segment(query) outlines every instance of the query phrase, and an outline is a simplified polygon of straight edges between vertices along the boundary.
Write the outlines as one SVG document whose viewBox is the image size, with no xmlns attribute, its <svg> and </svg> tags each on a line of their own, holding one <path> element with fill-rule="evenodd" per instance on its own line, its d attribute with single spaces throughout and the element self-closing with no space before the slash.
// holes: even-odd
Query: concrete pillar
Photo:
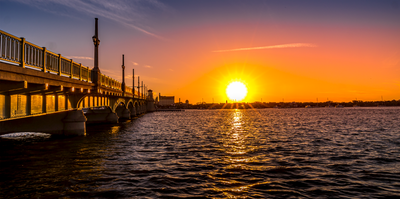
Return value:
<svg viewBox="0 0 400 199">
<path fill-rule="evenodd" d="M 66 94 L 65 97 L 65 105 L 64 103 L 65 107 L 65 110 L 67 110 L 72 107 L 69 107 L 68 103 L 69 101 L 69 95 Z"/>
<path fill-rule="evenodd" d="M 54 103 L 55 109 L 54 109 L 56 112 L 59 111 L 59 99 L 58 94 L 56 94 L 54 95 L 55 101 L 55 105 Z M 72 77 L 72 72 L 71 75 Z"/>
<path fill-rule="evenodd" d="M 119 118 L 116 113 L 111 112 L 107 115 L 106 120 L 107 122 L 112 123 L 118 123 L 118 120 Z"/>
<path fill-rule="evenodd" d="M 122 114 L 120 118 L 123 119 L 130 119 L 130 115 L 131 115 L 130 111 L 128 109 L 124 109 L 122 112 Z"/>
<path fill-rule="evenodd" d="M 63 134 L 66 135 L 85 135 L 86 133 L 86 123 L 85 123 L 87 120 L 82 110 L 71 110 L 73 111 L 68 111 L 68 112 L 67 116 L 61 121 L 64 123 Z"/>
<path fill-rule="evenodd" d="M 110 108 L 106 107 L 108 108 L 102 109 L 89 109 L 87 113 L 85 115 L 87 119 L 87 123 L 118 123 L 118 120 L 119 118 L 116 113 L 112 112 Z"/>
<path fill-rule="evenodd" d="M 7 94 L 5 96 L 4 102 L 5 100 L 5 109 L 4 114 L 5 118 L 11 118 L 11 95 Z"/>
<path fill-rule="evenodd" d="M 129 110 L 130 112 L 131 119 L 132 118 L 136 116 L 136 110 L 134 104 L 129 108 L 131 109 Z"/>
<path fill-rule="evenodd" d="M 47 113 L 47 103 L 46 94 L 43 94 L 42 97 L 42 113 Z"/>
<path fill-rule="evenodd" d="M 27 97 L 26 104 L 27 102 L 26 107 L 26 115 L 31 115 L 32 113 L 32 107 L 31 109 L 32 105 L 32 98 L 31 94 L 27 94 Z"/>
</svg>

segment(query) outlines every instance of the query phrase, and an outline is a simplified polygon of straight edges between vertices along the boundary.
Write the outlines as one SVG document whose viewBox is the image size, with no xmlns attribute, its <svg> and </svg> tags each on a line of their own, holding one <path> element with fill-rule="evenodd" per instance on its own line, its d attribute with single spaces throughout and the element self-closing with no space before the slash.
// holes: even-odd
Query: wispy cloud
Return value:
<svg viewBox="0 0 400 199">
<path fill-rule="evenodd" d="M 146 65 L 143 67 L 150 68 L 154 68 L 152 66 Z"/>
<path fill-rule="evenodd" d="M 137 66 L 138 64 L 139 63 L 133 62 L 132 63 L 133 65 Z"/>
<path fill-rule="evenodd" d="M 70 59 L 86 60 L 93 60 L 93 58 L 91 57 L 75 56 L 65 56 Z"/>
<path fill-rule="evenodd" d="M 76 17 L 73 11 L 98 17 L 103 17 L 114 21 L 121 24 L 135 29 L 146 34 L 163 40 L 164 38 L 149 30 L 151 28 L 142 24 L 149 16 L 149 14 L 155 9 L 169 12 L 173 10 L 161 2 L 157 0 L 134 1 L 118 0 L 111 1 L 105 0 L 17 0 L 20 2 L 40 9 L 54 14 L 72 17 Z"/>
<path fill-rule="evenodd" d="M 255 47 L 243 48 L 231 49 L 225 50 L 221 50 L 211 51 L 214 52 L 224 52 L 237 51 L 254 50 L 268 49 L 279 48 L 288 48 L 305 47 L 317 47 L 316 45 L 307 43 L 290 43 L 292 44 L 287 44 L 277 45 L 269 46 Z"/>
</svg>

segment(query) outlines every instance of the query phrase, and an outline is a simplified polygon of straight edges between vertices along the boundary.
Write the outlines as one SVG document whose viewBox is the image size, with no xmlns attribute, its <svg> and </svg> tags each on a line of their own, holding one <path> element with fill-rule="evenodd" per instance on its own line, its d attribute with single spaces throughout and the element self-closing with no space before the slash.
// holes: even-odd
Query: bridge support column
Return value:
<svg viewBox="0 0 400 199">
<path fill-rule="evenodd" d="M 0 134 L 4 134 L 18 132 L 39 132 L 48 133 L 54 135 L 85 135 L 86 131 L 85 125 L 86 119 L 84 115 L 82 110 L 73 110 L 69 111 L 63 111 L 46 114 L 33 115 L 29 116 L 14 118 L 8 120 L 0 121 Z"/>
<path fill-rule="evenodd" d="M 63 119 L 64 126 L 63 131 L 64 135 L 85 135 L 86 133 L 86 123 L 85 123 L 87 120 L 85 116 L 84 115 L 82 110 L 75 110 L 71 111 L 68 111 L 68 112 L 67 116 Z"/>
<path fill-rule="evenodd" d="M 108 108 L 103 108 L 89 109 L 87 113 L 85 115 L 87 119 L 87 123 L 118 123 L 118 120 L 119 118 L 116 113 L 113 113 L 110 108 L 106 107 Z"/>
<path fill-rule="evenodd" d="M 142 112 L 145 113 L 146 111 L 146 105 L 144 103 L 142 106 Z"/>
<path fill-rule="evenodd" d="M 130 111 L 128 109 L 124 109 L 120 118 L 125 119 L 130 119 L 131 117 L 130 118 L 131 114 Z"/>
<path fill-rule="evenodd" d="M 131 115 L 130 111 L 126 108 L 122 106 L 118 106 L 120 107 L 116 108 L 115 112 L 120 119 L 130 119 L 130 115 Z"/>
<path fill-rule="evenodd" d="M 6 94 L 4 99 L 5 103 L 4 118 L 10 118 L 11 116 L 11 96 L 8 94 Z"/>
<path fill-rule="evenodd" d="M 141 105 L 138 105 L 137 110 L 137 115 L 140 115 L 142 113 L 141 109 Z"/>
<path fill-rule="evenodd" d="M 136 116 L 136 112 L 135 107 L 132 107 L 130 114 L 131 118 L 132 118 Z"/>
</svg>

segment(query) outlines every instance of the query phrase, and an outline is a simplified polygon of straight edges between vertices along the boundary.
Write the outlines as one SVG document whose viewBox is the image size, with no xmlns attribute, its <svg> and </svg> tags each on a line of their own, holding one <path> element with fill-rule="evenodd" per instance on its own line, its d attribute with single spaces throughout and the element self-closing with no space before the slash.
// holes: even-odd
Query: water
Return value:
<svg viewBox="0 0 400 199">
<path fill-rule="evenodd" d="M 130 122 L 116 125 L 90 126 L 85 137 L 59 138 L 40 136 L 34 138 L 30 137 L 21 139 L 0 139 L 0 198 L 55 198 L 59 197 L 72 198 L 210 198 L 377 198 L 400 197 L 400 108 L 317 108 L 313 109 L 218 110 L 190 110 L 183 112 L 166 112 L 150 113 Z"/>
</svg>

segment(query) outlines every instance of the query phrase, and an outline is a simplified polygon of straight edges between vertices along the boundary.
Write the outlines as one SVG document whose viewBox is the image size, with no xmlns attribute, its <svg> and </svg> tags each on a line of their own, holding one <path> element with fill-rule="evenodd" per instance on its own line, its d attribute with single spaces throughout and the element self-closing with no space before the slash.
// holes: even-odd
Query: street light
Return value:
<svg viewBox="0 0 400 199">
<path fill-rule="evenodd" d="M 92 38 L 93 42 L 96 47 L 100 44 L 100 40 L 96 37 L 98 36 L 93 36 Z"/>
<path fill-rule="evenodd" d="M 99 71 L 98 66 L 98 47 L 100 43 L 100 41 L 98 37 L 98 18 L 95 18 L 95 34 L 92 38 L 95 48 L 94 65 L 94 69 Z"/>
</svg>

